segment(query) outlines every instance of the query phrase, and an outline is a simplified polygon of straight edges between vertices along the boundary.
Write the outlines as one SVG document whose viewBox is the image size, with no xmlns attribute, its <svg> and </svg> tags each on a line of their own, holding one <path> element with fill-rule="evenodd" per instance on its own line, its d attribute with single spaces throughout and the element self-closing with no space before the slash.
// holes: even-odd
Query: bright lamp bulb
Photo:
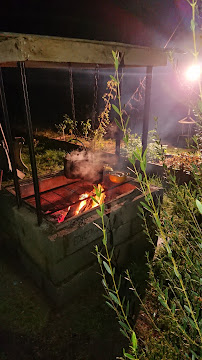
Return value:
<svg viewBox="0 0 202 360">
<path fill-rule="evenodd" d="M 195 81 L 199 79 L 201 74 L 201 69 L 199 65 L 193 65 L 189 67 L 186 72 L 186 76 L 187 80 L 191 81 Z"/>
</svg>

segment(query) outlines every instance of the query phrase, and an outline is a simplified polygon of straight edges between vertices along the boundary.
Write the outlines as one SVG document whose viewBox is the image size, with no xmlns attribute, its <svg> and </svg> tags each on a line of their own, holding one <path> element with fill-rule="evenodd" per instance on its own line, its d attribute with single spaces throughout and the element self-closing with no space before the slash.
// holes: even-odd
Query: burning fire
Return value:
<svg viewBox="0 0 202 360">
<path fill-rule="evenodd" d="M 79 200 L 82 200 L 79 205 L 79 207 L 76 211 L 75 213 L 76 215 L 79 214 L 79 213 L 84 206 L 85 206 L 87 202 L 88 201 L 84 199 L 86 199 L 90 196 L 89 195 L 88 193 L 83 193 L 85 194 L 80 195 Z"/>
<path fill-rule="evenodd" d="M 100 194 L 100 196 L 98 196 L 96 195 L 96 191 L 94 188 L 91 192 L 87 193 L 84 193 L 80 195 L 79 200 L 81 200 L 77 209 L 73 215 L 78 215 L 80 212 L 88 210 L 104 203 L 104 200 L 106 196 L 104 190 L 104 189 L 101 184 L 98 184 L 97 189 Z M 71 208 L 71 206 L 70 206 L 66 209 L 68 210 L 62 210 L 58 218 L 58 223 L 60 223 L 64 221 Z M 90 197 L 92 196 L 95 200 L 95 201 Z"/>
</svg>

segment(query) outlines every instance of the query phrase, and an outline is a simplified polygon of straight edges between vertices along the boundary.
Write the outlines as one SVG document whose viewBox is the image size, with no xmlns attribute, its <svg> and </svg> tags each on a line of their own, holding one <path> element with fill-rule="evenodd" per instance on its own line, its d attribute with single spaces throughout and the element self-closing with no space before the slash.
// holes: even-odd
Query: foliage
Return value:
<svg viewBox="0 0 202 360">
<path fill-rule="evenodd" d="M 138 211 L 143 222 L 147 236 L 153 243 L 153 238 L 147 222 L 148 213 L 156 229 L 156 234 L 161 240 L 162 245 L 154 261 L 148 261 L 150 280 L 150 291 L 153 295 L 158 308 L 159 315 L 157 319 L 138 294 L 130 274 L 126 270 L 126 278 L 131 289 L 138 298 L 150 322 L 152 341 L 140 342 L 142 346 L 138 348 L 138 343 L 133 327 L 128 319 L 130 304 L 125 298 L 121 299 L 120 294 L 121 277 L 117 278 L 115 269 L 112 264 L 113 249 L 109 250 L 110 246 L 107 241 L 107 226 L 104 215 L 104 203 L 97 212 L 102 220 L 102 227 L 104 252 L 96 247 L 96 252 L 101 271 L 102 281 L 106 294 L 107 303 L 115 312 L 120 326 L 120 330 L 128 339 L 130 343 L 130 353 L 123 352 L 124 359 L 137 359 L 137 357 L 144 359 L 165 359 L 169 358 L 176 359 L 200 359 L 202 341 L 200 312 L 201 304 L 201 297 L 199 291 L 202 277 L 201 264 L 202 231 L 201 227 L 202 197 L 201 187 L 202 181 L 198 173 L 198 167 L 189 164 L 195 182 L 178 186 L 175 177 L 171 175 L 167 168 L 170 184 L 168 196 L 173 205 L 171 211 L 166 208 L 160 209 L 160 202 L 156 204 L 151 193 L 150 184 L 146 172 L 146 162 L 147 150 L 143 153 L 141 147 L 136 147 L 132 152 L 129 159 L 133 166 L 136 177 L 145 199 Z M 117 85 L 117 94 L 119 107 L 113 106 L 119 118 L 114 120 L 124 135 L 124 141 L 127 147 L 129 143 L 129 135 L 127 129 L 128 120 L 124 120 L 120 94 L 120 83 L 118 71 L 119 58 L 117 53 L 113 52 L 115 69 L 115 78 Z M 140 162 L 141 174 L 136 169 L 136 159 Z M 160 145 L 159 138 L 156 145 Z M 162 152 L 162 160 L 165 152 Z"/>
<path fill-rule="evenodd" d="M 65 132 L 66 128 L 67 130 L 70 135 L 75 135 L 76 137 L 77 131 L 77 121 L 72 120 L 66 113 L 63 117 L 63 121 L 61 123 L 57 124 L 55 124 L 55 126 L 58 130 L 58 133 L 62 134 L 63 139 L 65 142 Z"/>
<path fill-rule="evenodd" d="M 36 150 L 36 161 L 37 165 L 38 175 L 43 175 L 51 172 L 52 173 L 54 168 L 54 172 L 58 172 L 64 168 L 64 158 L 67 152 L 60 150 L 45 149 L 45 144 L 38 143 Z M 24 146 L 22 154 L 22 158 L 26 165 L 27 165 L 29 169 L 29 173 L 26 174 L 26 178 L 29 178 L 31 175 L 30 163 L 28 146 Z"/>
<path fill-rule="evenodd" d="M 154 130 L 150 130 L 148 134 L 147 158 L 148 162 L 149 161 L 155 162 L 160 160 L 162 155 L 161 156 L 162 147 L 166 154 L 166 150 L 167 146 L 165 145 L 162 146 L 156 142 L 156 135 L 157 129 L 155 128 Z M 134 134 L 131 133 L 131 129 L 129 127 L 127 130 L 128 137 L 128 141 L 127 145 L 125 142 L 124 151 L 127 155 L 127 156 L 131 157 L 133 150 L 140 149 L 141 149 L 142 145 L 142 141 L 141 136 L 136 133 Z"/>
<path fill-rule="evenodd" d="M 82 121 L 81 123 L 82 129 L 82 133 L 86 140 L 87 140 L 89 134 L 91 130 L 91 123 L 92 123 L 91 119 L 87 119 L 87 121 Z"/>
<path fill-rule="evenodd" d="M 103 99 L 105 104 L 104 109 L 101 113 L 98 118 L 99 125 L 97 129 L 94 132 L 94 141 L 98 144 L 100 144 L 100 147 L 103 147 L 103 140 L 104 136 L 106 133 L 107 126 L 109 125 L 110 121 L 109 116 L 111 109 L 111 100 L 115 100 L 117 95 L 117 84 L 115 79 L 112 75 L 111 78 L 107 83 L 107 92 L 103 95 Z"/>
</svg>

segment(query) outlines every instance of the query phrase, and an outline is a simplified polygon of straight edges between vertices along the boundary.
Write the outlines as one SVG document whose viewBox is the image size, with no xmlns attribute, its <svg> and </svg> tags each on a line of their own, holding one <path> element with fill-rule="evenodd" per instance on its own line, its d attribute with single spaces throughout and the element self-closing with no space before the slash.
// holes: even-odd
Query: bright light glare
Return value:
<svg viewBox="0 0 202 360">
<path fill-rule="evenodd" d="M 200 78 L 201 70 L 200 66 L 198 65 L 194 65 L 190 66 L 187 70 L 185 75 L 186 75 L 187 80 L 191 81 L 195 81 L 199 79 Z"/>
</svg>

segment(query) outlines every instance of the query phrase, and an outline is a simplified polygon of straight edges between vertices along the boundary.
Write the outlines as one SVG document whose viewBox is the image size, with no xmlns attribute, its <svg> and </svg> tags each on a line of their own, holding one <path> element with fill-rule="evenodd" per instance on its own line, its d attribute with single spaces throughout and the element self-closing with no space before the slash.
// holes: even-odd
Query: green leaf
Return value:
<svg viewBox="0 0 202 360">
<path fill-rule="evenodd" d="M 141 161 L 141 156 L 142 155 L 138 154 L 138 152 L 133 150 L 133 156 L 140 161 Z"/>
<path fill-rule="evenodd" d="M 182 277 L 181 276 L 175 265 L 174 266 L 174 272 L 177 277 L 178 278 Z"/>
<path fill-rule="evenodd" d="M 140 203 L 141 203 L 143 207 L 147 209 L 148 211 L 152 213 L 152 209 L 145 203 L 141 201 Z"/>
<path fill-rule="evenodd" d="M 121 124 L 119 122 L 115 117 L 114 120 L 117 126 L 122 130 Z"/>
<path fill-rule="evenodd" d="M 119 321 L 119 324 L 125 329 L 129 331 L 131 330 L 129 328 L 128 325 L 121 321 Z"/>
<path fill-rule="evenodd" d="M 201 215 L 202 213 L 202 204 L 197 198 L 196 201 L 196 205 L 200 213 Z"/>
<path fill-rule="evenodd" d="M 130 119 L 130 116 L 128 116 L 125 124 L 125 129 L 127 129 L 128 123 Z"/>
<path fill-rule="evenodd" d="M 115 311 L 117 310 L 114 308 L 112 304 L 107 301 L 106 300 L 106 304 Z"/>
<path fill-rule="evenodd" d="M 167 308 L 167 303 L 159 296 L 158 295 L 158 299 L 162 305 L 166 308 Z"/>
<path fill-rule="evenodd" d="M 144 161 L 141 160 L 140 162 L 140 166 L 142 171 L 145 172 L 146 168 Z"/>
<path fill-rule="evenodd" d="M 102 217 L 102 214 L 100 210 L 98 208 L 96 211 L 99 216 Z"/>
<path fill-rule="evenodd" d="M 112 106 L 116 113 L 120 116 L 120 111 L 116 105 L 114 104 L 112 104 Z"/>
<path fill-rule="evenodd" d="M 110 75 L 110 77 L 116 84 L 117 82 L 117 80 L 114 76 Z"/>
<path fill-rule="evenodd" d="M 139 172 L 138 177 L 139 182 L 143 181 L 142 180 L 142 174 L 140 173 Z"/>
<path fill-rule="evenodd" d="M 135 332 L 133 331 L 131 339 L 133 348 L 135 352 L 137 349 L 137 340 Z"/>
<path fill-rule="evenodd" d="M 118 69 L 119 63 L 117 55 L 114 62 L 115 68 L 116 72 Z"/>
<path fill-rule="evenodd" d="M 126 337 L 128 338 L 128 336 L 126 332 L 121 328 L 120 327 L 120 332 Z"/>
<path fill-rule="evenodd" d="M 103 260 L 103 264 L 105 268 L 110 275 L 112 275 L 111 270 L 108 264 L 104 261 Z"/>
<path fill-rule="evenodd" d="M 125 353 L 124 356 L 129 359 L 134 360 L 136 360 L 136 358 L 132 355 L 128 353 Z"/>
<path fill-rule="evenodd" d="M 190 315 L 191 313 L 191 311 L 188 306 L 184 305 L 184 307 L 187 311 Z"/>
<path fill-rule="evenodd" d="M 116 52 L 112 50 L 112 54 L 114 59 L 115 60 L 117 56 L 116 57 Z"/>
<path fill-rule="evenodd" d="M 158 214 L 154 214 L 155 220 L 158 227 L 161 228 L 161 224 Z"/>
<path fill-rule="evenodd" d="M 103 203 L 99 205 L 101 206 L 100 207 L 102 215 L 104 214 L 105 206 L 105 204 Z"/>
<path fill-rule="evenodd" d="M 115 294 L 114 294 L 111 292 L 109 292 L 109 295 L 114 302 L 119 305 L 119 301 Z"/>
<path fill-rule="evenodd" d="M 127 146 L 128 143 L 128 140 L 129 138 L 127 133 L 125 137 L 123 137 L 123 140 Z"/>
<path fill-rule="evenodd" d="M 92 196 L 90 196 L 91 199 L 98 204 L 100 203 Z"/>
<path fill-rule="evenodd" d="M 175 302 L 172 306 L 172 310 L 171 308 L 173 314 L 174 314 L 176 309 L 176 305 Z"/>
<path fill-rule="evenodd" d="M 96 193 L 96 196 L 99 198 L 101 194 L 101 190 L 100 192 L 99 189 L 95 186 L 93 184 L 94 189 Z"/>
<path fill-rule="evenodd" d="M 138 209 L 141 214 L 144 215 L 144 211 L 142 207 L 138 206 Z"/>
</svg>

